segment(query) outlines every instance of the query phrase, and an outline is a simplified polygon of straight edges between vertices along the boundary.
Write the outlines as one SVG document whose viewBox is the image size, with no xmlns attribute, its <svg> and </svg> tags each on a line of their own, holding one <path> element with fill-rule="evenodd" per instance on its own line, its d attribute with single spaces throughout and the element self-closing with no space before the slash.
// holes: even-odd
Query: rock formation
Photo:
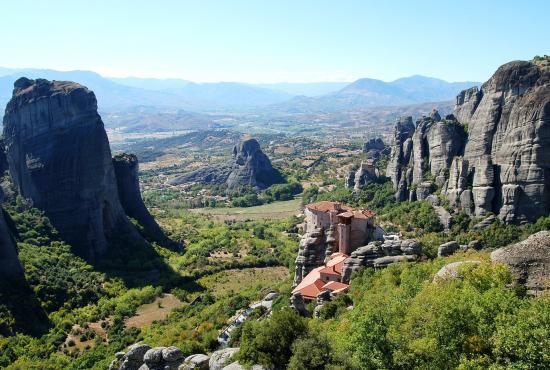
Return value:
<svg viewBox="0 0 550 370">
<path fill-rule="evenodd" d="M 126 215 L 138 221 L 145 231 L 148 237 L 163 246 L 172 246 L 175 244 L 169 240 L 149 212 L 142 200 L 139 184 L 138 171 L 138 160 L 135 155 L 123 153 L 113 157 L 113 163 L 117 184 L 119 198 Z"/>
<path fill-rule="evenodd" d="M 491 253 L 491 261 L 506 264 L 509 268 L 518 283 L 523 284 L 532 292 L 548 289 L 550 286 L 550 231 L 542 231 L 530 236 L 522 242 L 498 249 Z"/>
<path fill-rule="evenodd" d="M 328 257 L 333 251 L 333 244 L 335 241 L 332 235 L 332 230 L 330 236 L 330 240 L 331 244 L 327 243 L 327 236 L 322 229 L 316 228 L 305 233 L 300 240 L 298 255 L 295 261 L 296 268 L 295 273 L 294 285 L 299 284 L 304 277 L 313 269 L 323 264 L 328 254 Z"/>
<path fill-rule="evenodd" d="M 392 152 L 386 173 L 392 180 L 398 201 L 418 199 L 417 185 L 428 179 L 448 197 L 452 206 L 469 214 L 481 216 L 494 212 L 502 220 L 508 223 L 530 222 L 550 212 L 550 61 L 516 61 L 501 66 L 489 80 L 479 89 L 475 87 L 461 92 L 457 97 L 454 115 L 449 115 L 443 121 L 435 114 L 419 120 L 415 129 L 409 120 L 401 120 L 396 127 Z M 463 128 L 467 128 L 467 137 L 463 133 Z"/>
<path fill-rule="evenodd" d="M 342 282 L 349 282 L 354 271 L 367 267 L 383 268 L 395 262 L 408 262 L 416 260 L 421 254 L 422 250 L 420 242 L 414 239 L 408 239 L 406 240 L 387 240 L 382 243 L 378 242 L 372 242 L 365 246 L 359 248 L 351 253 L 350 257 L 344 261 L 342 272 Z"/>
<path fill-rule="evenodd" d="M 0 285 L 9 281 L 23 280 L 23 269 L 19 260 L 17 252 L 16 243 L 12 235 L 12 231 L 9 227 L 6 218 L 9 217 L 4 210 L 0 207 Z"/>
<path fill-rule="evenodd" d="M 366 159 L 376 160 L 380 158 L 380 156 L 385 154 L 389 154 L 390 148 L 385 144 L 381 138 L 374 138 L 364 143 L 363 148 L 363 152 Z"/>
<path fill-rule="evenodd" d="M 407 117 L 401 117 L 397 122 L 394 131 L 391 152 L 386 171 L 386 176 L 390 178 L 394 186 L 395 196 L 398 201 L 403 201 L 408 199 L 408 183 L 412 182 L 412 171 L 408 166 L 411 159 L 412 147 L 412 138 L 415 128 L 411 116 Z"/>
<path fill-rule="evenodd" d="M 109 367 L 110 370 L 178 370 L 184 362 L 185 358 L 183 352 L 178 348 L 173 346 L 169 347 L 158 347 L 152 348 L 146 344 L 137 343 L 129 347 L 128 352 L 118 352 Z"/>
<path fill-rule="evenodd" d="M 367 160 L 363 162 L 355 172 L 351 171 L 347 174 L 346 181 L 346 187 L 355 189 L 353 191 L 358 191 L 362 188 L 368 183 L 376 181 L 380 178 L 380 174 L 378 170 L 374 164 L 374 160 Z"/>
<path fill-rule="evenodd" d="M 229 191 L 233 191 L 245 186 L 249 186 L 255 189 L 264 189 L 273 184 L 285 182 L 279 171 L 273 168 L 269 159 L 262 151 L 259 144 L 256 139 L 246 139 L 234 147 L 233 152 L 233 158 L 230 162 L 216 166 L 212 166 L 200 169 L 178 177 L 172 180 L 169 184 L 176 185 L 190 182 L 194 182 L 210 184 L 226 184 Z"/>
<path fill-rule="evenodd" d="M 462 154 L 465 138 L 464 129 L 451 114 L 442 120 L 438 112 L 434 110 L 429 117 L 423 117 L 418 120 L 415 127 L 412 122 L 412 117 L 401 118 L 397 123 L 394 134 L 392 150 L 386 172 L 394 184 L 395 196 L 397 200 L 424 200 L 434 191 L 437 185 L 441 186 L 445 184 L 448 169 L 455 156 Z"/>
<path fill-rule="evenodd" d="M 439 283 L 448 280 L 453 279 L 457 279 L 462 277 L 462 270 L 466 268 L 474 268 L 482 263 L 480 261 L 472 260 L 470 261 L 460 261 L 451 263 L 444 266 L 436 273 L 433 279 L 433 283 Z"/>
<path fill-rule="evenodd" d="M 97 111 L 97 103 L 93 92 L 74 82 L 21 79 L 15 81 L 12 99 L 7 105 L 3 122 L 7 157 L 13 182 L 22 196 L 31 200 L 34 206 L 43 210 L 64 239 L 73 247 L 76 253 L 90 260 L 97 259 L 106 253 L 111 239 L 115 238 L 137 243 L 144 242 L 126 216 L 119 201 L 117 186 L 108 140 L 103 123 Z"/>
<path fill-rule="evenodd" d="M 226 348 L 214 352 L 211 354 L 209 362 L 209 370 L 222 370 L 225 366 L 229 359 L 231 359 L 239 350 L 239 348 Z"/>
</svg>

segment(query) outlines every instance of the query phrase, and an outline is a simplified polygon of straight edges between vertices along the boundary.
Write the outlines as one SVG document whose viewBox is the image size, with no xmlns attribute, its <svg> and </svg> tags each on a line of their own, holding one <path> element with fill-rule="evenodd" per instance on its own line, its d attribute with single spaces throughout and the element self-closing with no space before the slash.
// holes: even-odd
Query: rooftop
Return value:
<svg viewBox="0 0 550 370">
<path fill-rule="evenodd" d="M 344 205 L 339 202 L 325 201 L 314 203 L 306 205 L 305 207 L 311 210 L 322 212 L 339 212 L 338 216 L 347 218 L 351 218 L 366 219 L 374 217 L 376 214 L 369 210 L 355 210 L 351 207 Z"/>
<path fill-rule="evenodd" d="M 343 205 L 339 202 L 326 201 L 322 201 L 320 202 L 314 203 L 306 205 L 305 207 L 309 209 L 318 211 L 323 212 L 337 211 L 339 212 L 348 210 L 352 210 L 352 208 L 348 206 L 344 205 Z"/>
<path fill-rule="evenodd" d="M 305 299 L 315 299 L 320 292 L 326 290 L 325 285 L 321 278 L 321 273 L 341 275 L 343 263 L 348 256 L 339 252 L 331 254 L 329 261 L 324 265 L 314 269 L 304 277 L 298 286 L 293 289 L 292 293 L 300 292 Z M 336 293 L 341 291 L 341 289 L 329 289 Z"/>
</svg>

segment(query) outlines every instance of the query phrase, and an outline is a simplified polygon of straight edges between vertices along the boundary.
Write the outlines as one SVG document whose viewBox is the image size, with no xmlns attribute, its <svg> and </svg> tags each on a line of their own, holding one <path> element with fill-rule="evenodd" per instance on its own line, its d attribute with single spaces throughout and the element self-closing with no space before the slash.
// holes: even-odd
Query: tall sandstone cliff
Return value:
<svg viewBox="0 0 550 370">
<path fill-rule="evenodd" d="M 32 200 L 34 206 L 43 210 L 63 237 L 74 249 L 77 254 L 89 260 L 100 258 L 107 252 L 110 242 L 115 239 L 133 243 L 145 242 L 127 218 L 119 200 L 116 180 L 108 141 L 103 123 L 97 111 L 97 102 L 94 94 L 85 87 L 73 82 L 21 79 L 15 81 L 13 95 L 6 108 L 3 124 L 7 157 L 11 177 L 20 194 L 24 197 Z"/>
<path fill-rule="evenodd" d="M 205 167 L 178 177 L 172 180 L 169 184 L 176 185 L 192 182 L 208 184 L 226 184 L 229 192 L 235 191 L 244 186 L 249 186 L 255 189 L 265 189 L 271 185 L 284 182 L 284 179 L 278 170 L 273 167 L 269 158 L 261 149 L 260 145 L 256 139 L 250 138 L 242 141 L 233 148 L 233 159 L 226 163 L 214 166 Z"/>
<path fill-rule="evenodd" d="M 143 202 L 139 185 L 138 168 L 138 158 L 133 154 L 122 153 L 113 157 L 113 163 L 117 184 L 119 198 L 126 215 L 138 221 L 145 231 L 148 237 L 160 245 L 165 246 L 175 247 L 174 243 L 169 240 L 148 210 Z"/>
<path fill-rule="evenodd" d="M 0 286 L 9 281 L 23 280 L 23 269 L 19 260 L 17 252 L 16 243 L 12 235 L 12 231 L 8 225 L 7 221 L 9 217 L 4 210 L 0 207 Z"/>
<path fill-rule="evenodd" d="M 413 128 L 411 118 L 403 119 L 397 124 L 394 135 L 394 142 L 386 174 L 391 178 L 398 200 L 424 199 L 434 188 L 440 188 L 454 207 L 467 213 L 482 216 L 491 212 L 497 214 L 505 222 L 516 223 L 534 220 L 550 212 L 550 61 L 543 60 L 538 62 L 517 61 L 502 65 L 480 89 L 476 87 L 463 91 L 457 97 L 454 115 L 442 120 L 436 114 L 420 119 Z M 467 136 L 460 131 L 467 128 Z"/>
</svg>

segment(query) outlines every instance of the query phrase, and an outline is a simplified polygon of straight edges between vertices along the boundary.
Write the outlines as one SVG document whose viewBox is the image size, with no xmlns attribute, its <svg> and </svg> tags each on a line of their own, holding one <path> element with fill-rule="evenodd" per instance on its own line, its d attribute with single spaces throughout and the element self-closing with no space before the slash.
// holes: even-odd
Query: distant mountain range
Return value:
<svg viewBox="0 0 550 370">
<path fill-rule="evenodd" d="M 199 83 L 178 79 L 128 78 L 106 78 L 94 72 L 86 71 L 69 71 L 65 72 L 43 69 L 12 69 L 0 67 L 0 106 L 4 107 L 11 96 L 14 81 L 19 77 L 40 78 L 75 81 L 88 87 L 96 93 L 100 111 L 112 113 L 140 107 L 152 106 L 159 110 L 181 110 L 201 112 L 231 111 L 235 112 L 259 109 L 273 111 L 304 113 L 327 112 L 354 110 L 380 106 L 400 106 L 427 102 L 452 100 L 460 90 L 479 84 L 475 82 L 461 82 L 451 83 L 438 79 L 421 76 L 403 78 L 390 82 L 364 78 L 351 83 L 330 82 L 308 83 L 284 83 L 255 85 L 235 82 Z"/>
<path fill-rule="evenodd" d="M 433 102 L 453 100 L 460 91 L 480 84 L 476 82 L 459 82 L 451 83 L 438 79 L 416 75 L 389 82 L 385 82 L 380 80 L 364 78 L 349 84 L 338 91 L 315 97 L 300 96 L 279 104 L 268 107 L 275 111 L 308 113 L 353 110 L 386 106 L 399 106 Z"/>
</svg>

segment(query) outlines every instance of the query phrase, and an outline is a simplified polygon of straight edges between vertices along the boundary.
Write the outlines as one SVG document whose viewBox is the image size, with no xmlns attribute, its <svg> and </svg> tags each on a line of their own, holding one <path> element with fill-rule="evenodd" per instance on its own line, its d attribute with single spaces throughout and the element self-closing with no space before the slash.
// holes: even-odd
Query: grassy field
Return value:
<svg viewBox="0 0 550 370">
<path fill-rule="evenodd" d="M 130 318 L 126 321 L 126 327 L 132 327 L 141 328 L 152 323 L 151 322 L 165 319 L 172 309 L 183 304 L 178 298 L 171 294 L 164 294 L 161 296 L 156 298 L 154 302 L 140 306 L 135 315 Z"/>
<path fill-rule="evenodd" d="M 279 267 L 252 268 L 242 269 L 233 269 L 224 271 L 205 277 L 201 278 L 198 282 L 210 291 L 217 296 L 228 294 L 255 287 L 259 289 L 273 287 L 289 279 L 289 270 L 285 267 L 277 266 Z"/>
<path fill-rule="evenodd" d="M 299 214 L 301 211 L 301 198 L 291 200 L 275 202 L 258 206 L 241 208 L 240 207 L 222 208 L 201 208 L 191 209 L 192 212 L 211 215 L 214 218 L 221 221 L 230 220 L 235 220 L 239 221 L 248 219 L 252 220 L 261 219 L 284 219 L 291 216 Z"/>
</svg>

